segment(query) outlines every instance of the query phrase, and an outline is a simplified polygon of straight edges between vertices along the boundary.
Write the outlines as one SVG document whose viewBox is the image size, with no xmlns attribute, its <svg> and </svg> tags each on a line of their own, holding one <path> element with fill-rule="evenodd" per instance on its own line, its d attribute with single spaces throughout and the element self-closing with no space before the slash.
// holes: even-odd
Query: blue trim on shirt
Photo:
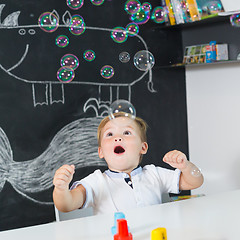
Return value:
<svg viewBox="0 0 240 240">
<path fill-rule="evenodd" d="M 129 178 L 129 175 L 128 174 L 124 172 L 119 172 L 113 171 L 109 169 L 107 171 L 106 169 L 104 173 L 111 178 Z M 138 174 L 142 173 L 142 167 L 140 166 L 136 168 L 130 173 L 131 177 L 132 177 Z"/>
</svg>

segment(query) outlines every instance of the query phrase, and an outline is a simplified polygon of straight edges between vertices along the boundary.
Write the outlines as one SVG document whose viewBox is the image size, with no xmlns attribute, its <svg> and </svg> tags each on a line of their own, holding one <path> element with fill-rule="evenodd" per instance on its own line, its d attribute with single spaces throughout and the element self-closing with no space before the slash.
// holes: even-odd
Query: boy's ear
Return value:
<svg viewBox="0 0 240 240">
<path fill-rule="evenodd" d="M 142 154 L 146 154 L 148 149 L 148 145 L 147 142 L 143 142 L 142 144 L 142 148 L 140 153 Z"/>
<path fill-rule="evenodd" d="M 102 151 L 101 147 L 98 147 L 98 152 L 99 158 L 103 158 L 104 157 Z"/>
</svg>

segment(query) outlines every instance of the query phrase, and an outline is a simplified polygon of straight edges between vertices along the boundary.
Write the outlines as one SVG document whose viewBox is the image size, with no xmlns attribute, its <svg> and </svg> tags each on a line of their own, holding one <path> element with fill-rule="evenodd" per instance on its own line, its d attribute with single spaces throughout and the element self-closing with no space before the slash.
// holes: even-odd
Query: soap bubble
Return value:
<svg viewBox="0 0 240 240">
<path fill-rule="evenodd" d="M 57 72 L 57 77 L 60 82 L 68 83 L 70 82 L 74 79 L 75 75 L 74 70 L 72 68 L 68 67 L 61 67 Z"/>
<path fill-rule="evenodd" d="M 232 26 L 236 27 L 240 27 L 240 14 L 239 13 L 237 14 L 231 15 L 230 18 L 230 22 Z"/>
<path fill-rule="evenodd" d="M 127 24 L 126 29 L 129 37 L 131 37 L 137 35 L 139 32 L 139 27 L 136 23 L 132 22 L 132 23 Z"/>
<path fill-rule="evenodd" d="M 69 43 L 69 38 L 67 36 L 63 35 L 59 35 L 56 39 L 56 44 L 57 46 L 62 48 L 66 47 Z"/>
<path fill-rule="evenodd" d="M 122 27 L 117 27 L 113 29 L 111 33 L 111 37 L 114 41 L 118 43 L 122 43 L 126 41 L 128 37 L 127 31 Z"/>
<path fill-rule="evenodd" d="M 148 2 L 144 2 L 142 5 L 142 9 L 146 12 L 150 12 L 152 8 L 152 5 Z"/>
<path fill-rule="evenodd" d="M 166 18 L 166 12 L 164 8 L 162 7 L 158 7 L 154 8 L 152 13 L 151 18 L 154 22 L 158 23 L 162 23 L 165 22 Z"/>
<path fill-rule="evenodd" d="M 193 167 L 191 171 L 191 175 L 195 177 L 200 177 L 202 175 L 201 170 L 196 167 Z"/>
<path fill-rule="evenodd" d="M 119 59 L 122 63 L 126 63 L 129 62 L 130 58 L 130 54 L 127 52 L 121 52 L 119 55 Z"/>
<path fill-rule="evenodd" d="M 101 76 L 106 79 L 108 79 L 112 78 L 114 74 L 114 70 L 112 66 L 108 65 L 106 65 L 102 67 L 100 71 Z"/>
<path fill-rule="evenodd" d="M 79 15 L 76 15 L 72 16 L 69 27 L 69 31 L 73 34 L 76 35 L 80 35 L 84 33 L 86 28 L 86 25 L 83 18 L 81 18 L 83 17 Z"/>
<path fill-rule="evenodd" d="M 127 13 L 131 15 L 137 13 L 139 10 L 140 12 L 141 4 L 138 0 L 128 0 L 125 2 L 125 6 L 124 8 Z"/>
<path fill-rule="evenodd" d="M 39 26 L 43 31 L 51 33 L 52 32 L 56 31 L 59 25 L 59 21 L 58 17 L 54 14 L 49 12 L 46 12 L 44 13 L 39 16 L 38 23 Z"/>
<path fill-rule="evenodd" d="M 140 7 L 140 11 L 134 14 L 133 13 L 130 19 L 137 24 L 145 24 L 150 18 L 150 13 L 149 11 L 145 11 L 141 8 Z"/>
<path fill-rule="evenodd" d="M 154 58 L 152 53 L 146 50 L 142 50 L 138 52 L 134 55 L 134 64 L 136 68 L 142 71 L 146 71 L 154 66 L 155 62 Z"/>
<path fill-rule="evenodd" d="M 67 54 L 62 57 L 60 62 L 62 67 L 68 67 L 74 70 L 77 69 L 78 65 L 79 67 L 79 60 L 75 55 L 71 54 Z"/>
<path fill-rule="evenodd" d="M 134 107 L 129 101 L 121 99 L 115 101 L 110 105 L 108 113 L 110 119 L 114 119 L 115 118 L 114 114 L 116 114 L 120 112 L 123 112 L 126 117 L 129 117 L 135 119 L 136 115 L 136 111 Z"/>
<path fill-rule="evenodd" d="M 220 3 L 217 1 L 211 1 L 207 3 L 206 6 L 208 10 L 209 13 L 212 14 L 216 14 L 222 11 L 222 7 L 221 3 Z"/>
<path fill-rule="evenodd" d="M 91 3 L 96 6 L 99 6 L 103 4 L 104 2 L 104 0 L 91 0 Z"/>
<path fill-rule="evenodd" d="M 83 54 L 84 59 L 89 62 L 93 61 L 94 60 L 96 56 L 95 57 L 95 52 L 92 50 L 86 50 Z"/>
<path fill-rule="evenodd" d="M 74 10 L 78 10 L 79 9 L 83 6 L 84 2 L 84 0 L 67 0 L 67 6 L 72 9 Z"/>
</svg>

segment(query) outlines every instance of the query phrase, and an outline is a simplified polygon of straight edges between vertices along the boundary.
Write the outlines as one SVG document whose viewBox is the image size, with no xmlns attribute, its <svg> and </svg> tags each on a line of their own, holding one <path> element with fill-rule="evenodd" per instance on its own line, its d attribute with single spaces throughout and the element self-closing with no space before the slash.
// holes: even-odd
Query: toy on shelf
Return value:
<svg viewBox="0 0 240 240">
<path fill-rule="evenodd" d="M 112 236 L 113 234 L 114 236 L 117 232 L 117 220 L 120 219 L 125 219 L 125 217 L 124 213 L 120 212 L 115 212 L 114 215 L 114 225 L 111 229 Z"/>
<path fill-rule="evenodd" d="M 114 236 L 114 240 L 132 240 L 132 234 L 128 231 L 128 227 L 127 222 L 125 219 L 118 219 L 117 222 L 117 232 Z"/>
<path fill-rule="evenodd" d="M 167 240 L 167 233 L 166 228 L 158 227 L 160 228 L 157 228 L 151 231 L 151 240 Z"/>
</svg>

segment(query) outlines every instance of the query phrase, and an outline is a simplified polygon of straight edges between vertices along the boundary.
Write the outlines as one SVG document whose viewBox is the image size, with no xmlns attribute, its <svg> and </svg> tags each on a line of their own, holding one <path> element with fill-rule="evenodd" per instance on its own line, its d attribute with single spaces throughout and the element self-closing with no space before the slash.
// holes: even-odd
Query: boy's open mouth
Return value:
<svg viewBox="0 0 240 240">
<path fill-rule="evenodd" d="M 119 154 L 126 152 L 125 151 L 125 149 L 121 146 L 116 146 L 114 149 L 114 153 Z"/>
</svg>

